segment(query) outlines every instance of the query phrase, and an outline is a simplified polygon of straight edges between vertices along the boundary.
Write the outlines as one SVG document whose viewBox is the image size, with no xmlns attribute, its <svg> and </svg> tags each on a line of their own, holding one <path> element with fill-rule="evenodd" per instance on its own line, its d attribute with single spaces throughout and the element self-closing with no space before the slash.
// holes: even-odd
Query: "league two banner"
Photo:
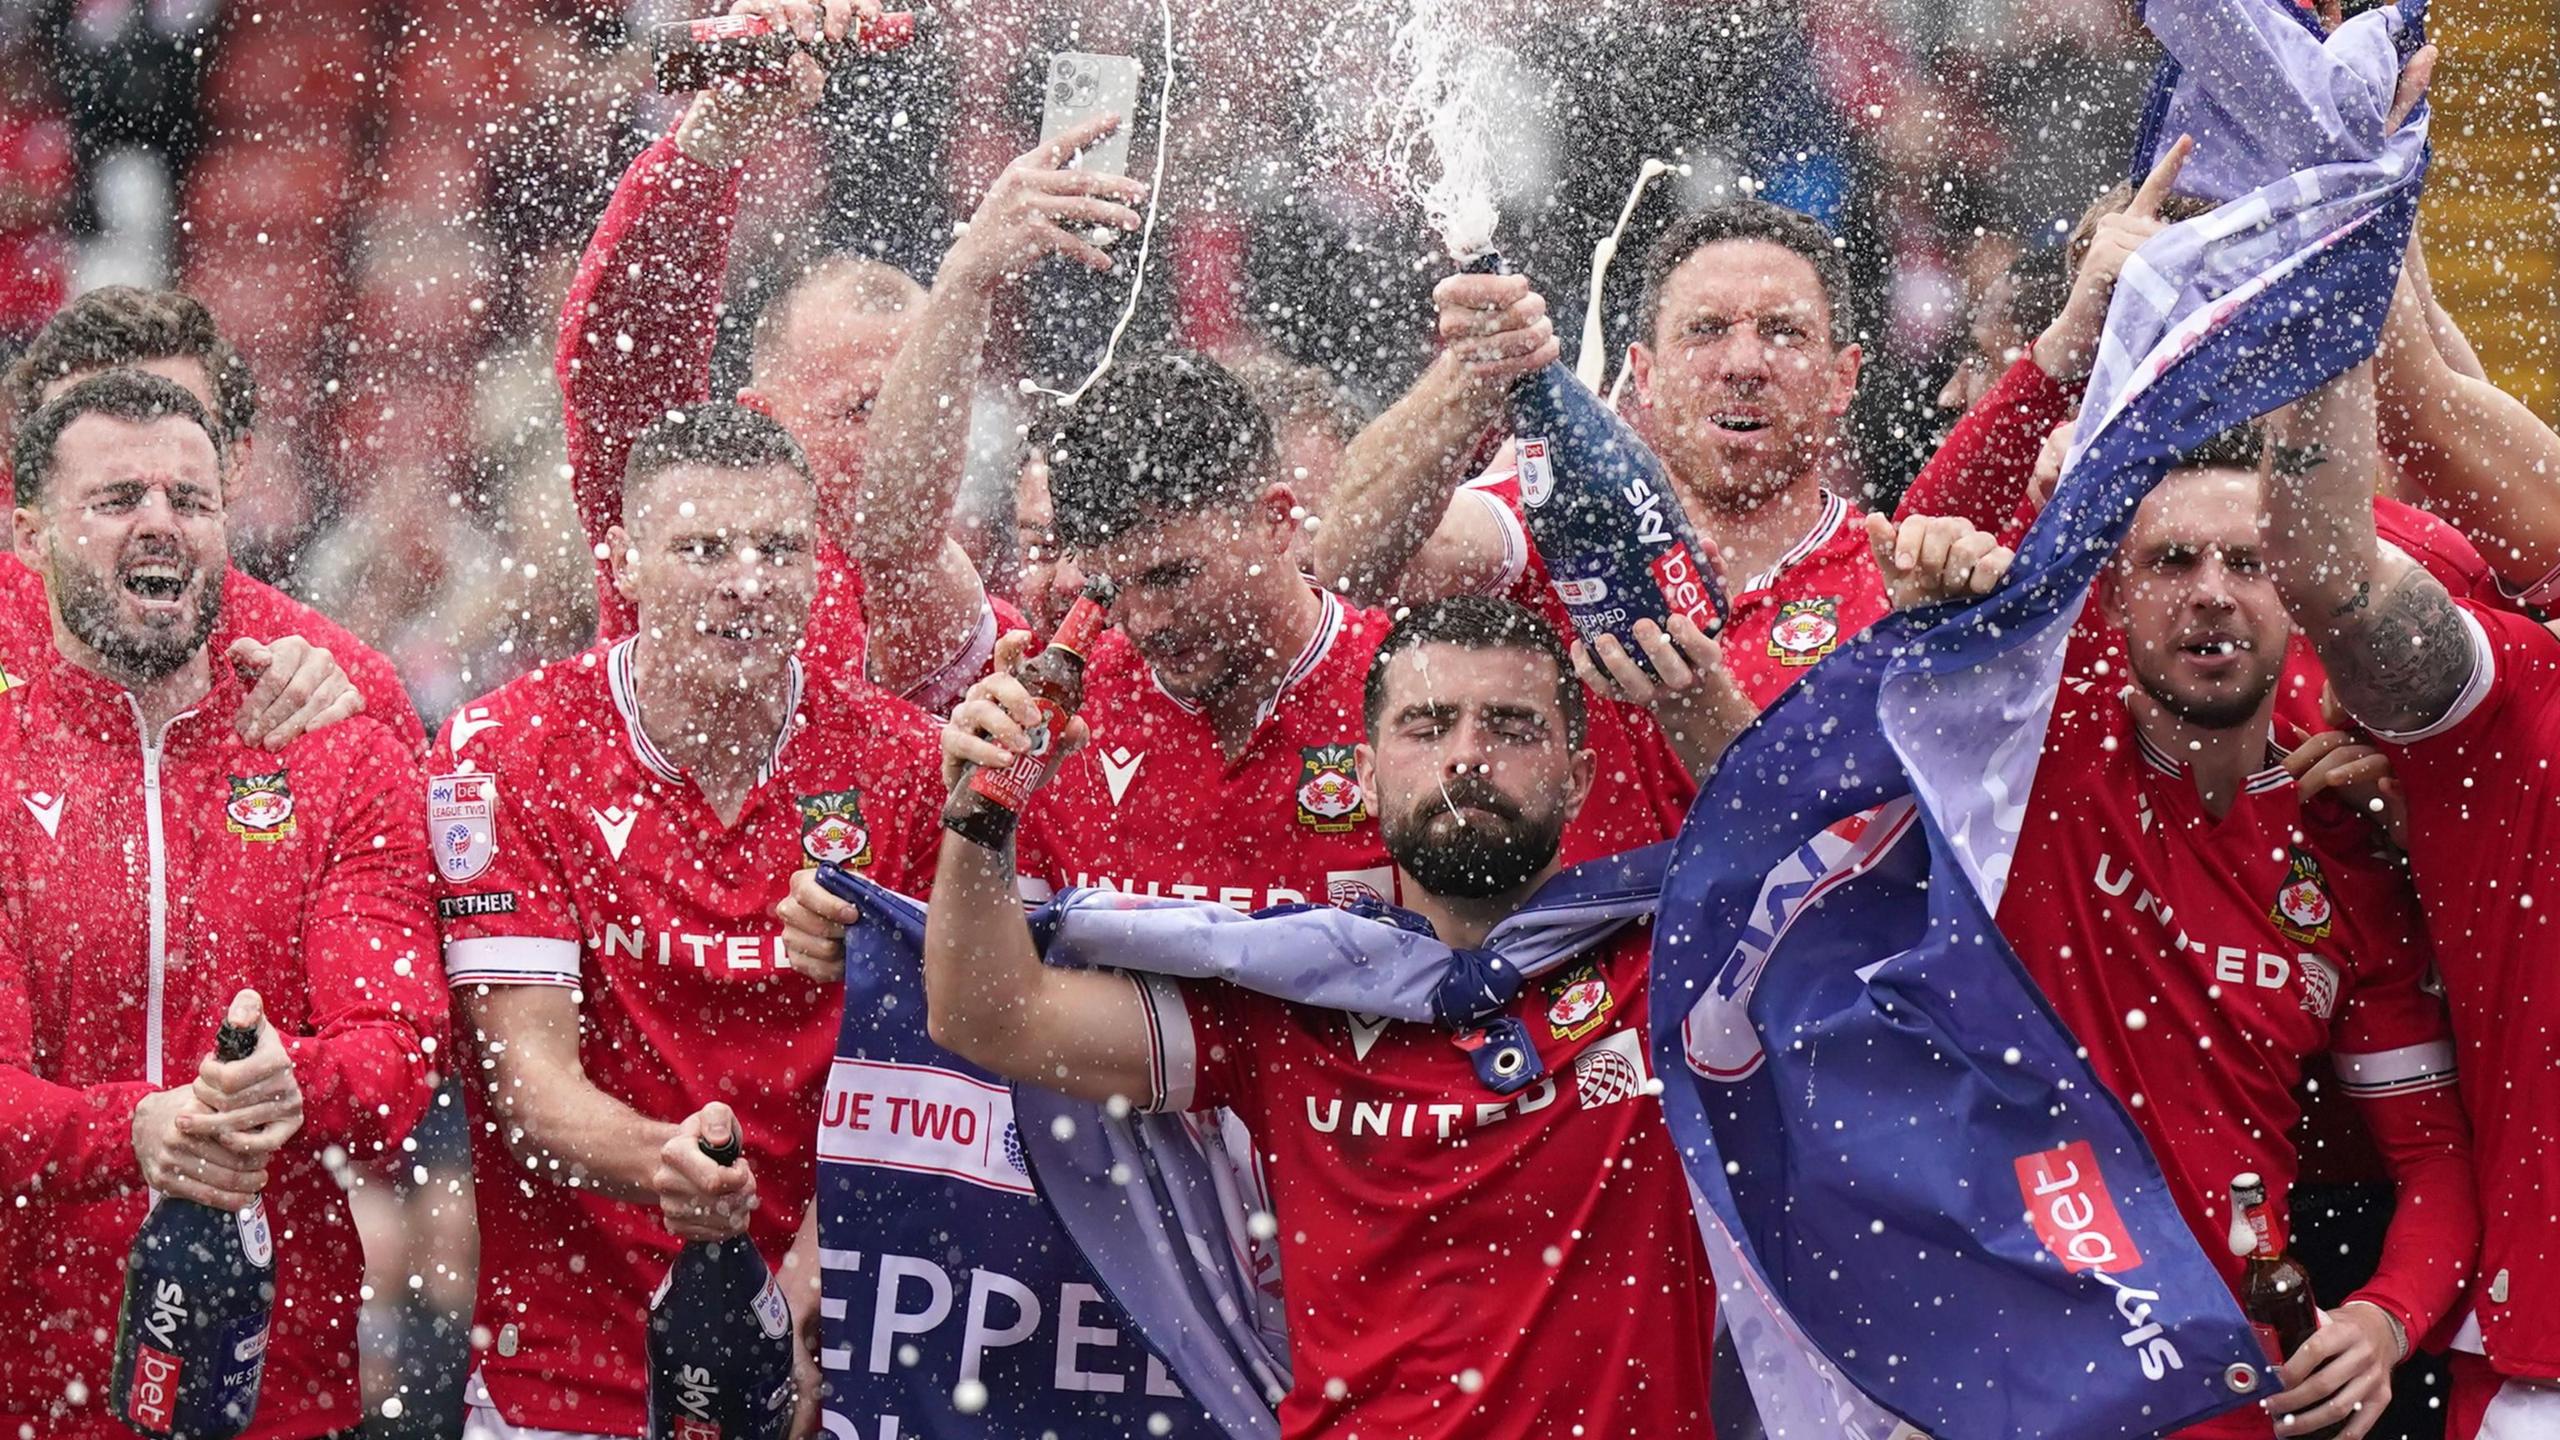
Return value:
<svg viewBox="0 0 2560 1440">
<path fill-rule="evenodd" d="M 2244 1320 L 2178 1213 L 2128 1114 L 2096 1080 L 1993 924 L 2055 695 L 2065 637 L 2134 509 L 2178 451 L 2290 401 L 2369 356 L 2391 297 L 2425 167 L 2425 110 L 2385 138 L 2398 67 L 2419 45 L 2424 0 L 2361 16 L 2324 43 L 2314 20 L 2284 0 L 2152 0 L 2145 18 L 2174 60 L 2147 115 L 2135 176 L 2182 130 L 2199 142 L 2187 173 L 2220 208 L 2156 236 L 2124 270 L 2062 481 L 2001 591 L 1968 609 L 1891 616 L 1807 674 L 1727 755 L 1690 818 L 1666 882 L 1653 971 L 1654 1042 L 1667 1119 L 1693 1180 L 1734 1346 L 1769 1436 L 1937 1437 L 2153 1437 L 2272 1392 Z"/>
</svg>

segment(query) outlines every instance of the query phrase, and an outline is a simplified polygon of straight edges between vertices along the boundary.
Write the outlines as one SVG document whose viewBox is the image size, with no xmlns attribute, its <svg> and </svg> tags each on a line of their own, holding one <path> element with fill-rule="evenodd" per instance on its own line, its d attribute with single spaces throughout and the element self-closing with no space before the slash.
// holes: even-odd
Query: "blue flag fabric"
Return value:
<svg viewBox="0 0 2560 1440">
<path fill-rule="evenodd" d="M 2381 128 L 2401 56 L 2418 42 L 2423 1 L 2361 17 L 2326 44 L 2300 30 L 2282 0 L 2152 0 L 2146 18 L 2176 61 L 2142 158 L 2184 129 L 2227 203 L 2154 238 L 2124 270 L 2063 480 L 2001 591 L 1968 608 L 1890 616 L 1800 680 L 1727 754 L 1692 813 L 1667 877 L 1653 967 L 1654 1042 L 1667 1120 L 1690 1173 L 1736 1348 L 1770 1435 L 1885 1438 L 1900 1420 L 1934 1436 L 2158 1436 L 2271 1392 L 2243 1317 L 2182 1219 L 2131 1119 L 2099 1083 L 1993 924 L 2057 686 L 2063 645 L 2096 574 L 2173 454 L 2290 401 L 2369 356 L 2391 297 L 2424 169 L 2424 110 L 2388 139 Z"/>
<path fill-rule="evenodd" d="M 848 932 L 845 1018 L 820 1130 L 818 1213 L 830 1433 L 872 1436 L 1144 1435 L 1158 1413 L 1180 1434 L 1264 1440 L 1278 1432 L 1270 1407 L 1289 1385 L 1285 1333 L 1251 1260 L 1250 1211 L 1233 1159 L 1250 1147 L 1213 1117 L 1142 1114 L 1004 1082 L 929 1043 L 920 981 L 924 906 L 831 866 L 819 878 L 866 917 Z M 1522 985 L 1654 911 L 1671 846 L 1663 844 L 1569 868 L 1471 951 L 1452 950 L 1411 916 L 1382 905 L 1281 907 L 1247 917 L 1213 904 L 1071 889 L 1030 913 L 1031 930 L 1047 961 L 1225 981 L 1284 999 L 1425 1024 L 1467 1026 L 1509 1006 Z M 954 1402 L 966 1380 L 984 1387 L 974 1411 Z"/>
<path fill-rule="evenodd" d="M 865 884 L 865 921 L 848 932 L 845 1015 L 819 1127 L 816 1209 L 821 1257 L 822 1359 L 828 1434 L 862 1440 L 1005 1440 L 1048 1433 L 1067 1440 L 1148 1440 L 1155 1436 L 1214 1437 L 1231 1433 L 1182 1391 L 1036 1191 L 1010 1084 L 931 1044 L 921 977 L 922 907 Z"/>
</svg>

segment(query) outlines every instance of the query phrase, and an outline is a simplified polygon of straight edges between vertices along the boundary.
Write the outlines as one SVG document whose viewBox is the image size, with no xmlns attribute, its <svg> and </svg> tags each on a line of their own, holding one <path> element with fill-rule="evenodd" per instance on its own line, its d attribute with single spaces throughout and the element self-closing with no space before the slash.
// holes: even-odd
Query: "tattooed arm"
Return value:
<svg viewBox="0 0 2560 1440">
<path fill-rule="evenodd" d="M 2443 587 L 2410 558 L 2379 540 L 2373 519 L 2371 479 L 2378 459 L 2372 370 L 2368 363 L 2324 385 L 2272 423 L 2260 536 L 2278 590 L 2295 624 L 2313 644 L 2340 700 L 2356 719 L 2379 732 L 2404 734 L 2424 729 L 2445 716 L 2459 698 L 2476 664 L 2470 626 Z"/>
</svg>

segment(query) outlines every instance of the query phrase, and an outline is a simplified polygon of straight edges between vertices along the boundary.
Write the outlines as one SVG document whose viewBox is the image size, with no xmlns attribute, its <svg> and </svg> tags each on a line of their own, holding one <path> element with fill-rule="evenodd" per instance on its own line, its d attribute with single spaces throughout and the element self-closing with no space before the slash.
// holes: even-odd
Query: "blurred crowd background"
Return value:
<svg viewBox="0 0 2560 1440">
<path fill-rule="evenodd" d="M 395 659 L 431 726 L 456 704 L 589 639 L 592 565 L 571 510 L 552 361 L 562 295 L 617 176 L 683 103 L 650 90 L 647 27 L 712 9 L 704 0 L 0 0 L 0 360 L 70 294 L 102 283 L 177 284 L 207 301 L 262 383 L 254 483 L 231 522 L 243 565 L 317 603 Z M 1648 232 L 1697 199 L 1739 186 L 1821 216 L 1846 239 L 1863 302 L 1852 320 L 1870 355 L 1843 486 L 1887 500 L 2062 297 L 2056 248 L 2089 200 L 2120 177 L 2155 53 L 2123 0 L 1485 0 L 1464 8 L 1480 36 L 1504 48 L 1504 247 L 1560 305 L 1581 305 L 1589 259 L 1647 156 L 1681 164 L 1639 206 L 1602 307 L 1621 349 Z M 1139 328 L 1242 360 L 1318 451 L 1339 445 L 1429 358 L 1429 289 L 1449 261 L 1361 144 L 1374 125 L 1391 1 L 1185 0 L 1170 7 L 1177 70 L 1169 114 L 1142 117 L 1135 174 L 1165 146 L 1162 215 Z M 1061 48 L 1139 55 L 1159 82 L 1163 23 L 1154 0 L 944 0 L 911 50 L 839 68 L 822 114 L 765 147 L 735 241 L 720 374 L 734 384 L 761 299 L 817 256 L 855 249 L 924 279 L 992 176 L 1035 138 L 1047 55 Z M 2438 0 L 2437 163 L 2425 220 L 2434 282 L 2501 386 L 2557 418 L 2560 219 L 2560 4 L 2552 0 Z M 368 1379 L 388 1431 L 446 1431 L 471 1302 L 470 1225 L 455 1136 L 428 1130 L 405 1172 L 363 1185 L 374 1274 Z M 1012 373 L 1071 378 L 1091 357 L 1125 282 L 1063 273 L 1041 276 L 1006 336 Z M 967 505 L 999 582 L 1010 474 L 1000 434 Z"/>
</svg>

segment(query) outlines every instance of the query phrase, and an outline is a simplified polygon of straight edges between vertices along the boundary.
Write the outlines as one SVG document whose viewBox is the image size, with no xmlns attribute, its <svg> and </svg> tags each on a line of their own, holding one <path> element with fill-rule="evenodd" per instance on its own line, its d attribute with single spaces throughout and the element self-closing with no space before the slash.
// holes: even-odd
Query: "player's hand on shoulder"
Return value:
<svg viewBox="0 0 2560 1440">
<path fill-rule="evenodd" d="M 2404 791 L 2394 774 L 2388 754 L 2365 740 L 2358 731 L 2341 727 L 2306 736 L 2285 755 L 2283 765 L 2295 778 L 2298 791 L 2305 806 L 2327 794 L 2350 812 L 2371 822 L 2391 844 L 2406 852 L 2408 845 L 2408 813 Z"/>
<path fill-rule="evenodd" d="M 1040 708 L 1014 672 L 1030 642 L 1029 633 L 1016 631 L 999 638 L 993 671 L 972 685 L 943 728 L 943 784 L 955 785 L 965 764 L 994 769 L 1009 765 L 1032 749 L 1041 718 Z M 1061 758 L 1084 745 L 1090 729 L 1080 716 L 1068 720 L 1058 753 Z"/>
<path fill-rule="evenodd" d="M 782 941 L 787 961 L 796 973 L 822 983 L 841 982 L 845 969 L 844 937 L 849 928 L 860 921 L 860 907 L 824 888 L 815 869 L 801 869 L 792 876 L 787 894 L 775 905 L 774 914 L 783 926 Z"/>
<path fill-rule="evenodd" d="M 2274 1417 L 2277 1435 L 2304 1435 L 2344 1421 L 2341 1440 L 2361 1440 L 2379 1421 L 2391 1397 L 2391 1374 L 2407 1346 L 2396 1322 L 2378 1306 L 2366 1301 L 2352 1301 L 2323 1313 L 2326 1322 L 2275 1371 L 2285 1390 L 2260 1403 Z"/>
<path fill-rule="evenodd" d="M 1959 517 L 1912 515 L 1898 524 L 1880 513 L 1867 516 L 1868 536 L 1894 609 L 1907 610 L 1944 601 L 1986 595 L 2004 578 L 2015 554 L 1994 536 Z"/>
<path fill-rule="evenodd" d="M 756 1184 L 750 1164 L 743 1156 L 725 1166 L 713 1161 L 703 1147 L 743 1139 L 735 1116 L 728 1105 L 714 1101 L 685 1119 L 661 1148 L 652 1183 L 658 1196 L 662 1218 L 668 1230 L 684 1241 L 727 1239 L 745 1232 L 749 1215 L 757 1203 Z"/>
<path fill-rule="evenodd" d="M 243 636 L 228 646 L 226 657 L 249 690 L 233 720 L 241 739 L 274 752 L 302 736 L 321 730 L 364 711 L 364 700 L 330 650 L 290 634 L 265 643 Z"/>
</svg>

